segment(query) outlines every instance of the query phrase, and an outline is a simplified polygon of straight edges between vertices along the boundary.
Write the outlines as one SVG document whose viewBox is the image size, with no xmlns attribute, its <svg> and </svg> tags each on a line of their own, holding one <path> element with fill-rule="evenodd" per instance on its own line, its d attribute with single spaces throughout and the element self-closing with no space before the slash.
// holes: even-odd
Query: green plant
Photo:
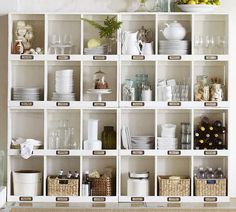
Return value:
<svg viewBox="0 0 236 212">
<path fill-rule="evenodd" d="M 104 26 L 99 24 L 99 23 L 93 20 L 85 19 L 87 18 L 83 18 L 81 19 L 88 23 L 94 27 L 99 30 L 99 35 L 101 39 L 104 38 L 112 38 L 114 33 L 121 27 L 122 22 L 117 21 L 116 18 L 117 17 L 111 17 L 111 18 L 107 16 L 105 20 L 104 21 Z"/>
</svg>

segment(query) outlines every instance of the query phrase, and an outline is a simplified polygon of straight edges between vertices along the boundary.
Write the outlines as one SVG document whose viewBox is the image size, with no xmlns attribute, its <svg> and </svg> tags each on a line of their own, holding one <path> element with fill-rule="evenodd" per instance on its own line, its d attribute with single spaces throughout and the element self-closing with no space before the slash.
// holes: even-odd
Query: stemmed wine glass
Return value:
<svg viewBox="0 0 236 212">
<path fill-rule="evenodd" d="M 226 41 L 224 36 L 217 36 L 217 47 L 220 54 L 225 54 Z"/>
<path fill-rule="evenodd" d="M 214 53 L 215 47 L 215 39 L 213 35 L 209 36 L 211 35 L 207 35 L 205 41 L 205 46 L 207 50 L 207 53 L 210 54 Z"/>
<path fill-rule="evenodd" d="M 57 50 L 59 45 L 61 45 L 62 41 L 61 40 L 61 36 L 57 34 L 53 34 L 51 38 L 51 48 L 54 49 L 54 54 L 57 54 Z"/>
<path fill-rule="evenodd" d="M 203 42 L 204 44 L 203 40 L 203 36 L 199 35 L 196 35 L 194 39 L 194 43 L 197 55 L 198 53 L 199 55 L 203 46 Z"/>
</svg>

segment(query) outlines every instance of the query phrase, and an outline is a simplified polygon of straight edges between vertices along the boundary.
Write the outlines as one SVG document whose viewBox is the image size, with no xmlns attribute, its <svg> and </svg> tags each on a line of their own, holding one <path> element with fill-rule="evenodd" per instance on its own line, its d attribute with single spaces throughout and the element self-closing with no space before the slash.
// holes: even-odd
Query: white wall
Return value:
<svg viewBox="0 0 236 212">
<path fill-rule="evenodd" d="M 42 12 L 53 11 L 70 11 L 72 7 L 77 11 L 125 11 L 129 7 L 130 7 L 135 0 L 0 0 L 0 14 L 3 15 L 13 11 L 38 11 Z M 2 73 L 7 71 L 7 33 L 6 35 L 7 26 L 6 17 L 0 17 L 0 79 L 0 83 L 6 83 L 6 79 Z M 222 4 L 219 10 L 221 12 L 225 12 L 230 13 L 231 17 L 231 30 L 230 34 L 231 36 L 230 51 L 232 56 L 234 52 L 236 52 L 236 29 L 235 25 L 236 21 L 236 0 L 221 0 Z M 231 152 L 230 175 L 230 185 L 229 189 L 232 197 L 236 197 L 236 189 L 233 188 L 236 187 L 236 167 L 232 161 L 236 161 L 236 142 L 234 142 L 234 138 L 236 141 L 236 129 L 235 131 L 233 123 L 230 136 L 232 144 L 230 148 Z M 231 59 L 231 75 L 230 79 L 231 83 L 231 87 L 230 89 L 232 95 L 230 97 L 232 101 L 232 106 L 236 104 L 236 96 L 233 91 L 234 89 L 233 84 L 236 79 L 236 73 L 233 68 L 236 67 L 236 60 L 232 57 Z M 6 149 L 6 141 L 2 139 L 2 133 L 5 134 L 7 130 L 0 125 L 0 149 Z M 236 114 L 236 108 L 232 109 L 230 115 L 230 119 L 235 122 Z M 0 89 L 0 101 L 4 99 L 5 92 Z M 0 119 L 6 119 L 6 114 L 3 114 L 1 108 L 0 110 Z M 6 107 L 6 102 L 0 103 L 0 108 L 5 107 Z"/>
</svg>

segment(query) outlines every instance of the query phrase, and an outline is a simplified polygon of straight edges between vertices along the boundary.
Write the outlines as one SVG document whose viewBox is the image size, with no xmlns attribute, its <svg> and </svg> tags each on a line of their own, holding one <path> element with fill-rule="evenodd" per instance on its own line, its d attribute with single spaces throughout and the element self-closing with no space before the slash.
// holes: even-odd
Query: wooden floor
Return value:
<svg viewBox="0 0 236 212">
<path fill-rule="evenodd" d="M 67 204 L 59 203 L 61 204 L 49 203 L 16 203 L 8 204 L 8 208 L 9 212 L 65 212 L 63 211 L 70 212 L 88 212 L 92 211 L 97 212 L 126 212 L 130 211 L 135 212 L 227 212 L 236 212 L 236 199 L 234 199 L 229 203 L 207 204 L 190 203 L 184 204 L 175 204 L 155 203 L 151 203 L 147 204 L 143 203 L 135 203 L 131 204 L 127 203 L 114 204 L 110 203 L 105 204 L 101 203 L 88 204 L 84 203 L 78 204 L 80 203 L 74 204 Z"/>
</svg>

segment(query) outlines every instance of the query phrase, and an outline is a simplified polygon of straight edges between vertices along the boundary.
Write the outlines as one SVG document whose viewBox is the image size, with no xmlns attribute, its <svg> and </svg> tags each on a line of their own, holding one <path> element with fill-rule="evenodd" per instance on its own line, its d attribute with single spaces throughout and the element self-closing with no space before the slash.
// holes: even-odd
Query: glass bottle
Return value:
<svg viewBox="0 0 236 212">
<path fill-rule="evenodd" d="M 93 89 L 108 89 L 108 83 L 106 81 L 106 74 L 100 70 L 96 72 L 93 77 Z"/>
<path fill-rule="evenodd" d="M 212 168 L 208 168 L 207 172 L 206 173 L 206 178 L 209 179 L 214 179 L 215 176 L 214 175 L 213 169 Z"/>
<path fill-rule="evenodd" d="M 105 149 L 116 149 L 116 132 L 114 131 L 114 127 L 110 126 L 106 126 L 105 125 L 104 130 L 102 133 L 102 148 Z"/>
<path fill-rule="evenodd" d="M 122 93 L 123 101 L 135 101 L 135 85 L 134 81 L 130 79 L 126 79 L 125 83 L 124 84 L 122 89 Z"/>
<path fill-rule="evenodd" d="M 215 178 L 220 179 L 224 178 L 224 175 L 221 168 L 217 168 L 214 173 L 215 177 Z"/>
<path fill-rule="evenodd" d="M 82 196 L 91 196 L 91 184 L 89 180 L 89 172 L 87 171 L 86 170 L 83 176 L 82 187 Z"/>
<path fill-rule="evenodd" d="M 196 177 L 199 179 L 204 179 L 205 178 L 205 174 L 204 169 L 203 167 L 200 167 L 197 172 Z"/>
</svg>

